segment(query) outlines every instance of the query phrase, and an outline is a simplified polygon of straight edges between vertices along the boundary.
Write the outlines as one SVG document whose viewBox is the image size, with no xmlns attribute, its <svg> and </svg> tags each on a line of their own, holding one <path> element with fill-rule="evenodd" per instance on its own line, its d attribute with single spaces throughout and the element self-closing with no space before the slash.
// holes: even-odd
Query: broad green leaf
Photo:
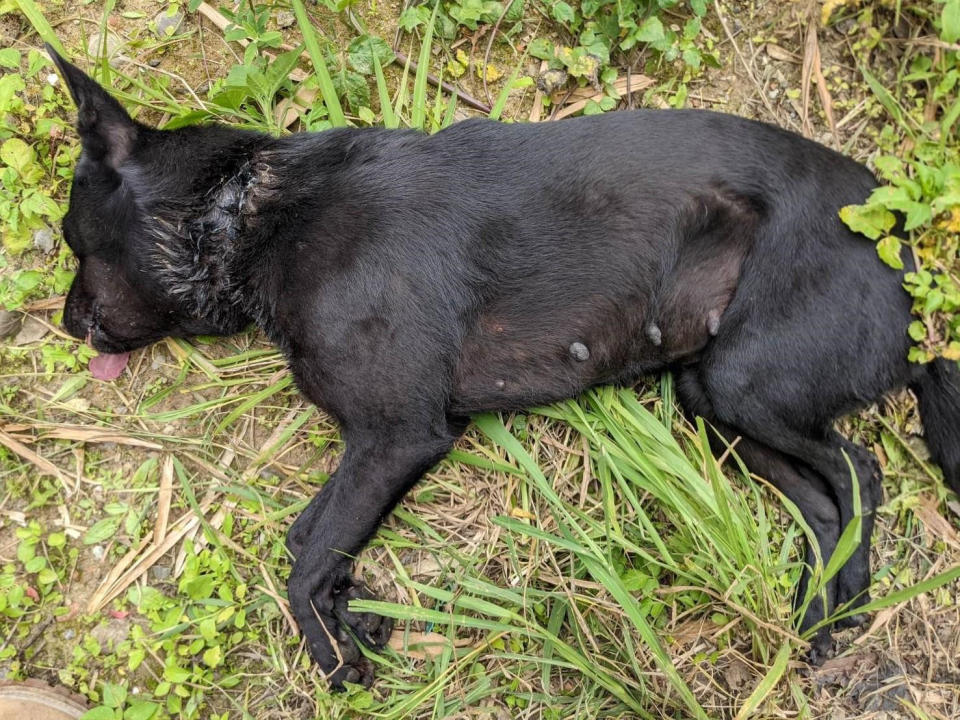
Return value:
<svg viewBox="0 0 960 720">
<path fill-rule="evenodd" d="M 90 709 L 80 717 L 80 720 L 118 720 L 119 716 L 117 711 L 109 707 L 100 706 Z"/>
<path fill-rule="evenodd" d="M 19 138 L 14 137 L 5 141 L 0 147 L 0 160 L 6 165 L 21 173 L 35 161 L 36 155 L 32 147 Z"/>
<path fill-rule="evenodd" d="M 9 73 L 0 76 L 0 113 L 4 113 L 12 110 L 15 106 L 19 107 L 22 106 L 22 101 L 15 97 L 16 93 L 21 92 L 25 89 L 25 84 L 23 79 L 19 73 Z"/>
<path fill-rule="evenodd" d="M 113 708 L 121 708 L 127 696 L 127 689 L 121 685 L 105 682 L 103 686 L 102 697 L 103 704 Z"/>
<path fill-rule="evenodd" d="M 648 43 L 656 42 L 664 39 L 665 35 L 664 27 L 660 19 L 654 15 L 644 20 L 635 33 L 636 40 Z"/>
<path fill-rule="evenodd" d="M 525 0 L 513 0 L 509 6 L 505 16 L 504 17 L 504 21 L 508 23 L 514 23 L 519 21 L 522 19 L 524 10 Z"/>
<path fill-rule="evenodd" d="M 575 21 L 575 13 L 572 7 L 567 3 L 561 0 L 553 5 L 552 11 L 554 18 L 562 23 L 571 24 Z"/>
<path fill-rule="evenodd" d="M 10 69 L 19 69 L 21 57 L 21 53 L 17 50 L 13 48 L 0 49 L 0 67 L 4 67 Z"/>
<path fill-rule="evenodd" d="M 960 38 L 960 0 L 947 0 L 942 12 L 941 19 L 941 39 L 946 42 L 951 43 L 957 42 Z"/>
<path fill-rule="evenodd" d="M 347 58 L 353 69 L 364 75 L 374 74 L 375 68 L 373 60 L 374 55 L 382 67 L 386 66 L 394 61 L 395 55 L 391 47 L 382 39 L 376 36 L 362 35 L 353 40 L 347 48 Z"/>
<path fill-rule="evenodd" d="M 920 342 L 926 338 L 927 332 L 925 325 L 921 321 L 917 320 L 912 322 L 908 327 L 908 335 L 916 342 Z"/>
<path fill-rule="evenodd" d="M 41 192 L 32 192 L 22 200 L 21 208 L 26 217 L 33 216 L 44 216 L 56 221 L 62 217 L 63 213 L 59 205 L 51 198 Z"/>
<path fill-rule="evenodd" d="M 903 264 L 901 256 L 902 243 L 896 236 L 888 235 L 877 243 L 877 251 L 880 258 L 889 266 L 895 269 L 903 269 Z"/>
<path fill-rule="evenodd" d="M 854 231 L 860 233 L 873 240 L 877 240 L 890 231 L 896 223 L 896 218 L 891 212 L 881 205 L 851 205 L 841 208 L 839 215 L 842 221 Z"/>
<path fill-rule="evenodd" d="M 179 587 L 180 591 L 186 593 L 192 600 L 203 600 L 211 597 L 214 589 L 215 579 L 212 574 L 204 574 L 188 579 L 182 580 Z"/>
<path fill-rule="evenodd" d="M 344 68 L 339 72 L 332 76 L 334 84 L 341 96 L 345 98 L 350 108 L 355 111 L 362 107 L 370 107 L 370 88 L 364 76 L 356 72 Z"/>
<path fill-rule="evenodd" d="M 222 661 L 222 656 L 223 658 L 221 647 L 217 645 L 205 651 L 202 657 L 205 664 L 209 667 L 213 668 L 218 666 Z"/>
<path fill-rule="evenodd" d="M 108 517 L 99 521 L 89 528 L 83 538 L 83 543 L 87 545 L 93 545 L 105 541 L 114 535 L 119 527 L 121 521 L 121 517 Z"/>
<path fill-rule="evenodd" d="M 543 60 L 549 60 L 554 59 L 556 52 L 554 44 L 550 41 L 544 38 L 535 38 L 528 47 L 528 54 L 536 58 Z"/>
<path fill-rule="evenodd" d="M 153 702 L 138 700 L 133 700 L 123 714 L 123 720 L 152 720 L 157 714 L 160 708 L 158 704 Z"/>
<path fill-rule="evenodd" d="M 175 665 L 169 665 L 164 668 L 163 677 L 169 682 L 177 684 L 185 682 L 190 679 L 192 673 L 188 670 Z"/>
</svg>

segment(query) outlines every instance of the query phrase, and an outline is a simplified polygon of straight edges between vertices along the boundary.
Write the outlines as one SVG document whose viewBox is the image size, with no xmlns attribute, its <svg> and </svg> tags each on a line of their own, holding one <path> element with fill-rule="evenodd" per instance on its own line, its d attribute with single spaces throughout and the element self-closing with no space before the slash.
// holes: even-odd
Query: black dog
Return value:
<svg viewBox="0 0 960 720">
<path fill-rule="evenodd" d="M 51 51 L 76 101 L 83 153 L 76 169 L 63 235 L 80 260 L 64 313 L 65 328 L 107 354 L 123 353 L 171 335 L 234 333 L 254 320 L 285 353 L 300 390 L 339 420 L 346 446 L 339 468 L 290 529 L 287 545 L 296 559 L 288 585 L 290 604 L 316 661 L 334 684 L 372 680 L 372 669 L 343 628 L 373 648 L 383 646 L 390 625 L 378 617 L 348 612 L 347 601 L 364 593 L 351 578 L 351 562 L 406 491 L 449 450 L 475 412 L 551 403 L 599 383 L 630 383 L 655 370 L 672 367 L 684 409 L 707 420 L 754 471 L 768 478 L 798 506 L 815 534 L 825 563 L 855 512 L 850 458 L 864 511 L 862 544 L 802 620 L 809 629 L 840 603 L 863 604 L 870 581 L 868 543 L 881 493 L 879 464 L 870 452 L 835 433 L 833 421 L 906 384 L 917 392 L 931 450 L 952 488 L 960 493 L 960 371 L 954 363 L 909 364 L 910 299 L 901 288 L 902 274 L 881 263 L 871 242 L 847 229 L 837 217 L 841 206 L 862 202 L 877 183 L 866 168 L 806 139 L 764 124 L 706 111 L 638 111 L 536 125 L 466 121 L 430 137 L 413 131 L 343 129 L 279 138 L 217 126 L 158 131 L 135 122 L 92 79 Z M 810 657 L 822 660 L 831 642 L 826 626 L 816 634 Z"/>
</svg>

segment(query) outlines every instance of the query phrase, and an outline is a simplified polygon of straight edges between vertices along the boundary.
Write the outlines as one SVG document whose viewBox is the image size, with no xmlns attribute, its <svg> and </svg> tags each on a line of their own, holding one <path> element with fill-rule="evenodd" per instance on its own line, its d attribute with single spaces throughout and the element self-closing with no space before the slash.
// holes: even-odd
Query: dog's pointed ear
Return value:
<svg viewBox="0 0 960 720">
<path fill-rule="evenodd" d="M 136 139 L 137 126 L 117 100 L 111 96 L 92 78 L 58 54 L 50 45 L 46 43 L 45 48 L 65 81 L 78 110 L 77 127 L 85 152 L 92 158 L 116 169 L 130 156 Z"/>
</svg>

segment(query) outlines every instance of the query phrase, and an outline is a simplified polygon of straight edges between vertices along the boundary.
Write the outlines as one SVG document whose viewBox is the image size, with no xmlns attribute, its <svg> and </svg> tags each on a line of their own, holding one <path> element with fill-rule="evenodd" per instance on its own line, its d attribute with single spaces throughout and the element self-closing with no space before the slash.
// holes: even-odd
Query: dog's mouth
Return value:
<svg viewBox="0 0 960 720">
<path fill-rule="evenodd" d="M 127 364 L 129 357 L 129 352 L 111 353 L 103 352 L 99 352 L 99 354 L 90 359 L 88 366 L 93 377 L 100 380 L 111 381 L 119 377 L 122 373 Z M 85 340 L 88 346 L 93 347 L 92 338 L 92 328 L 87 334 Z"/>
</svg>

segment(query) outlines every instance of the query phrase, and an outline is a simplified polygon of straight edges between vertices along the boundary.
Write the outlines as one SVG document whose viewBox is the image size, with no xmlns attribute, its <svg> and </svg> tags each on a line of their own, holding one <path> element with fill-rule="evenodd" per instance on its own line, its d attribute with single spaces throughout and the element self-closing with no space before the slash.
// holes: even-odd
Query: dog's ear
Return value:
<svg viewBox="0 0 960 720">
<path fill-rule="evenodd" d="M 50 45 L 46 44 L 45 49 L 56 65 L 65 81 L 78 109 L 77 128 L 85 151 L 90 158 L 105 163 L 115 170 L 131 155 L 137 133 L 137 126 L 117 100 L 111 96 L 92 78 L 58 54 Z"/>
</svg>

